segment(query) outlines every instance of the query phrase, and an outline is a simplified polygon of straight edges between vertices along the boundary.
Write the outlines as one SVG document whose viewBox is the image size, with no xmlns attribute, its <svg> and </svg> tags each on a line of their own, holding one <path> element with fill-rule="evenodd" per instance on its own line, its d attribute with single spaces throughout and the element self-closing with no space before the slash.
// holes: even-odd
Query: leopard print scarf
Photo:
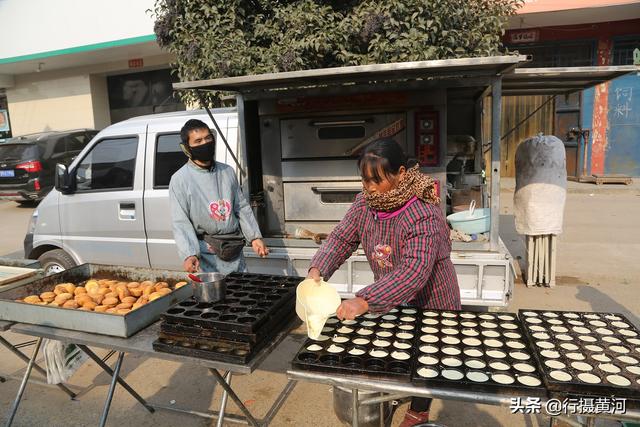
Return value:
<svg viewBox="0 0 640 427">
<path fill-rule="evenodd" d="M 373 194 L 364 189 L 363 192 L 367 206 L 375 210 L 387 212 L 393 211 L 402 207 L 414 196 L 423 201 L 429 203 L 436 205 L 440 205 L 440 199 L 437 194 L 434 180 L 430 177 L 420 172 L 417 164 L 406 171 L 405 175 L 396 188 L 385 193 L 379 193 Z"/>
</svg>

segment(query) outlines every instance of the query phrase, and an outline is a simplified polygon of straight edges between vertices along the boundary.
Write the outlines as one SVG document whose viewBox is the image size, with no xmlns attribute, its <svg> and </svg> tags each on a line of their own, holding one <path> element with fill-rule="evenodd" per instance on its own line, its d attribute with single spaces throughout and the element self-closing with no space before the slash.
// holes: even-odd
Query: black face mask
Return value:
<svg viewBox="0 0 640 427">
<path fill-rule="evenodd" d="M 188 147 L 191 155 L 191 159 L 203 162 L 213 161 L 215 154 L 215 142 L 210 142 L 208 143 L 194 147 Z"/>
</svg>

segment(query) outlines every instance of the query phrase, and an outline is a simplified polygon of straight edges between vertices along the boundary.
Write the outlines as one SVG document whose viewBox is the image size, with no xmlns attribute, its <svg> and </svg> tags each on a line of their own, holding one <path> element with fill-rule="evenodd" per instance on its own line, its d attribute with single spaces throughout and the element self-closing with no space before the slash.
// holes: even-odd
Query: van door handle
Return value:
<svg viewBox="0 0 640 427">
<path fill-rule="evenodd" d="M 120 220 L 126 220 L 130 221 L 136 219 L 135 203 L 125 202 L 119 202 L 119 213 L 118 215 Z"/>
</svg>

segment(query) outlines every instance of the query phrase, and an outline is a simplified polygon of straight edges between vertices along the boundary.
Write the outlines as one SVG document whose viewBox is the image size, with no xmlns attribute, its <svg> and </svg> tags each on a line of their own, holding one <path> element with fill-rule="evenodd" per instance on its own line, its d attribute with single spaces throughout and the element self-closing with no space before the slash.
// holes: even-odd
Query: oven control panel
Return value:
<svg viewBox="0 0 640 427">
<path fill-rule="evenodd" d="M 415 153 L 420 166 L 425 167 L 431 167 L 440 165 L 440 151 L 438 111 L 430 111 L 428 112 L 419 112 L 415 113 L 415 122 L 416 126 L 415 137 Z"/>
</svg>

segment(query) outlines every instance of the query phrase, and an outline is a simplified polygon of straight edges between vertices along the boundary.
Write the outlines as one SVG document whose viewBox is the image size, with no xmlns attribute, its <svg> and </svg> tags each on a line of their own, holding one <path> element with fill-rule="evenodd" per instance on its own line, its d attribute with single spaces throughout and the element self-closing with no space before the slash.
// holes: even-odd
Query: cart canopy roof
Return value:
<svg viewBox="0 0 640 427">
<path fill-rule="evenodd" d="M 296 91 L 341 86 L 367 86 L 372 83 L 393 84 L 405 84 L 414 89 L 433 87 L 488 87 L 496 77 L 502 77 L 503 95 L 565 94 L 585 89 L 634 71 L 640 71 L 640 66 L 606 66 L 551 68 L 518 68 L 530 61 L 530 57 L 522 55 L 500 56 L 407 62 L 328 68 L 233 77 L 174 83 L 174 90 L 195 89 L 209 91 L 225 91 L 239 93 L 253 97 L 284 95 L 292 91 Z"/>
<path fill-rule="evenodd" d="M 565 94 L 585 89 L 616 78 L 634 71 L 640 71 L 640 67 L 629 65 L 627 66 L 601 66 L 579 67 L 533 68 L 520 68 L 504 75 L 502 87 L 504 95 L 544 95 Z"/>
<path fill-rule="evenodd" d="M 363 84 L 420 81 L 430 83 L 447 81 L 451 83 L 455 80 L 466 81 L 470 78 L 482 79 L 486 82 L 517 67 L 518 65 L 527 61 L 527 56 L 501 56 L 422 61 L 340 67 L 287 72 L 273 73 L 174 83 L 173 87 L 177 90 L 192 89 L 226 91 L 246 94 L 259 92 L 286 91 L 310 88 Z"/>
</svg>

